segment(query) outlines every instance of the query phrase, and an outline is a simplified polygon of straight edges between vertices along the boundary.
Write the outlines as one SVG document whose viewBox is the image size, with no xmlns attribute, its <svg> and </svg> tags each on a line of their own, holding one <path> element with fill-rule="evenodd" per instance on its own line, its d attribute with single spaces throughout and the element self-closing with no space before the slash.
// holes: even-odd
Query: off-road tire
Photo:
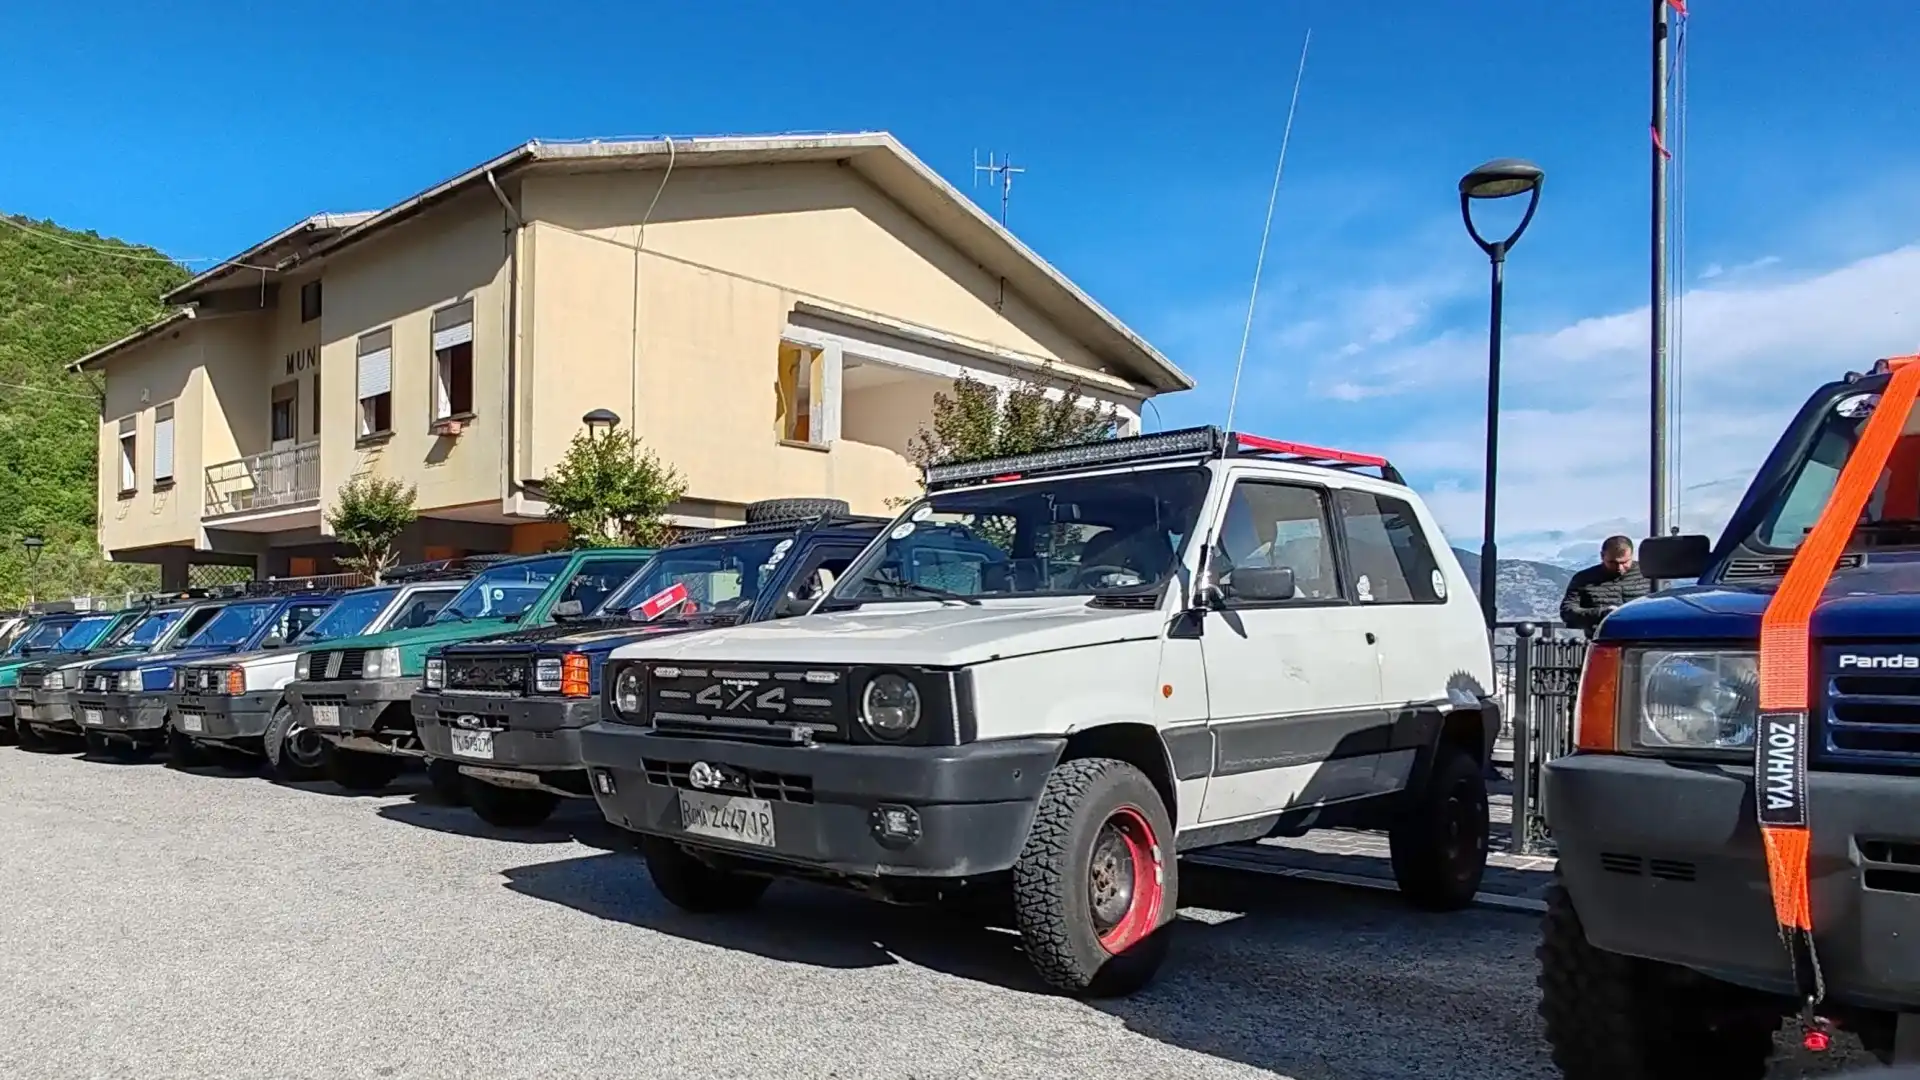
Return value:
<svg viewBox="0 0 1920 1080">
<path fill-rule="evenodd" d="M 93 730 L 83 731 L 83 738 L 85 745 L 85 752 L 87 756 L 104 759 L 110 757 L 109 742 L 104 734 Z"/>
<path fill-rule="evenodd" d="M 1013 869 L 1014 915 L 1025 951 L 1045 983 L 1065 993 L 1089 998 L 1130 994 L 1150 981 L 1165 958 L 1177 903 L 1177 865 L 1170 816 L 1158 791 L 1138 768 L 1121 760 L 1093 758 L 1065 761 L 1051 772 L 1041 795 L 1024 848 Z M 1096 849 L 1109 822 L 1115 823 L 1134 868 L 1125 916 L 1110 930 L 1118 949 L 1103 943 L 1092 894 Z M 1125 834 L 1143 827 L 1147 835 L 1135 838 Z"/>
<path fill-rule="evenodd" d="M 341 788 L 358 793 L 379 792 L 388 787 L 400 774 L 403 762 L 398 756 L 341 749 L 329 743 L 324 752 L 325 777 Z"/>
<path fill-rule="evenodd" d="M 52 747 L 46 737 L 34 729 L 25 721 L 16 717 L 13 722 L 16 740 L 21 749 L 38 752 L 51 750 Z"/>
<path fill-rule="evenodd" d="M 467 803 L 481 819 L 494 826 L 508 828 L 525 828 L 535 826 L 547 820 L 558 806 L 559 796 L 543 791 L 509 788 L 477 781 L 467 784 Z"/>
<path fill-rule="evenodd" d="M 462 775 L 456 762 L 444 759 L 428 759 L 425 770 L 431 790 L 444 803 L 451 806 L 467 805 L 469 798 L 469 784 L 466 777 Z"/>
<path fill-rule="evenodd" d="M 325 743 L 317 736 L 297 729 L 293 708 L 284 702 L 275 711 L 262 737 L 262 750 L 267 762 L 268 773 L 277 781 L 288 783 L 315 781 L 325 777 Z M 302 762 L 291 749 L 298 744 L 293 741 L 298 735 L 304 735 L 319 744 L 309 761 Z"/>
<path fill-rule="evenodd" d="M 1460 910 L 1471 904 L 1484 877 L 1489 843 L 1489 816 L 1487 787 L 1483 768 L 1464 748 L 1442 743 L 1437 749 L 1423 789 L 1409 796 L 1388 832 L 1391 864 L 1400 891 L 1416 908 L 1439 912 Z"/>
<path fill-rule="evenodd" d="M 1568 891 L 1556 881 L 1550 888 L 1538 947 L 1540 1006 L 1552 1057 L 1565 1080 L 1763 1080 L 1774 1048 L 1773 1037 L 1782 1020 L 1735 988 L 1722 986 L 1662 964 L 1606 952 L 1590 945 Z"/>
<path fill-rule="evenodd" d="M 0 720 L 0 745 L 9 745 L 17 742 L 17 733 L 16 729 L 17 719 L 13 718 Z"/>
<path fill-rule="evenodd" d="M 844 516 L 850 514 L 850 505 L 846 500 L 823 498 L 789 498 L 763 500 L 749 504 L 745 509 L 745 521 L 749 524 L 825 516 Z"/>
<path fill-rule="evenodd" d="M 199 767 L 209 764 L 209 760 L 206 750 L 188 736 L 169 725 L 165 729 L 165 742 L 169 767 L 177 769 L 185 769 Z"/>
<path fill-rule="evenodd" d="M 702 862 L 680 845 L 662 837 L 642 835 L 640 847 L 655 887 L 670 903 L 688 912 L 706 914 L 744 910 L 755 906 L 770 884 L 770 878 L 716 869 Z"/>
</svg>

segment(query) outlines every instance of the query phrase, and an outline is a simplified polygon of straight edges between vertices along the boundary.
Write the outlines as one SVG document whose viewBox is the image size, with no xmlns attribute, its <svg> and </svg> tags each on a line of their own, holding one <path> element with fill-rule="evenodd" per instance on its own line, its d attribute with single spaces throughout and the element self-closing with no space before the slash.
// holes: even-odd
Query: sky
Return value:
<svg viewBox="0 0 1920 1080">
<path fill-rule="evenodd" d="M 1309 29 L 1311 46 L 1242 375 L 1235 426 L 1261 434 L 1387 453 L 1428 500 L 1455 546 L 1479 545 L 1486 390 L 1488 264 L 1459 221 L 1457 178 L 1488 157 L 1525 156 L 1547 171 L 1538 215 L 1508 259 L 1497 532 L 1503 555 L 1585 562 L 1605 534 L 1645 535 L 1648 509 L 1649 3 L 1498 4 L 1469 0 L 1344 4 L 1288 0 L 963 6 L 882 4 L 335 3 L 313 8 L 98 0 L 90 5 L 15 5 L 0 51 L 0 209 L 152 245 L 185 260 L 228 256 L 313 212 L 382 208 L 527 139 L 883 129 L 996 213 L 999 192 L 973 183 L 975 152 L 1013 157 L 1012 230 L 1199 381 L 1149 406 L 1148 428 L 1224 422 L 1297 61 Z M 1822 381 L 1920 347 L 1920 89 L 1906 44 L 1920 39 L 1920 5 L 1894 0 L 1818 5 L 1771 0 L 1691 0 L 1684 30 L 1685 139 L 1674 138 L 1684 239 L 1676 250 L 1679 523 L 1714 531 L 1793 409 Z"/>
</svg>

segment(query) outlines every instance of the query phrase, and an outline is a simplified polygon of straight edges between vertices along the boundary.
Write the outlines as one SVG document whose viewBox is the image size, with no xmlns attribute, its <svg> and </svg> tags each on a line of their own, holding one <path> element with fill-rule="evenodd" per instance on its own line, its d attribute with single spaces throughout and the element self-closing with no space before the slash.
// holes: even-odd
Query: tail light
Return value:
<svg viewBox="0 0 1920 1080">
<path fill-rule="evenodd" d="M 1621 647 L 1612 645 L 1594 645 L 1589 647 L 1585 660 L 1576 706 L 1576 746 L 1579 750 L 1593 752 L 1611 752 L 1617 749 L 1619 717 L 1619 686 L 1622 664 Z"/>
<path fill-rule="evenodd" d="M 237 667 L 230 667 L 225 674 L 226 693 L 236 696 L 246 693 L 246 678 L 244 669 Z"/>
<path fill-rule="evenodd" d="M 590 682 L 590 662 L 586 656 L 578 653 L 569 653 L 563 657 L 562 667 L 561 694 L 567 697 L 591 697 Z"/>
</svg>

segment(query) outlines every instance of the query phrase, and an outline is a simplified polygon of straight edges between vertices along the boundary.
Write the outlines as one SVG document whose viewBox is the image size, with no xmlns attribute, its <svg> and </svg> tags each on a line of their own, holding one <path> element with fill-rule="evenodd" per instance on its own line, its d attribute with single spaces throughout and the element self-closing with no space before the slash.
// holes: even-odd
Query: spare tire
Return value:
<svg viewBox="0 0 1920 1080">
<path fill-rule="evenodd" d="M 766 499 L 750 504 L 745 508 L 745 520 L 748 525 L 775 521 L 828 516 L 844 516 L 850 514 L 850 505 L 844 500 L 820 498 Z"/>
</svg>

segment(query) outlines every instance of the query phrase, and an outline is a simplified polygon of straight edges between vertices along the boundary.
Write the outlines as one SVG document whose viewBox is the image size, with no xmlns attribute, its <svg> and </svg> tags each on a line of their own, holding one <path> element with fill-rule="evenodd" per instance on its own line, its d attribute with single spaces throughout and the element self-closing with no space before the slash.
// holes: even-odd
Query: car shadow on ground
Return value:
<svg viewBox="0 0 1920 1080">
<path fill-rule="evenodd" d="M 409 801 L 382 806 L 377 812 L 383 818 L 454 835 L 524 844 L 546 844 L 575 842 L 607 852 L 628 851 L 634 846 L 624 831 L 607 823 L 592 799 L 563 799 L 552 816 L 538 825 L 521 828 L 510 828 L 493 825 L 483 820 L 469 806 L 448 804 L 426 789 Z"/>
</svg>

